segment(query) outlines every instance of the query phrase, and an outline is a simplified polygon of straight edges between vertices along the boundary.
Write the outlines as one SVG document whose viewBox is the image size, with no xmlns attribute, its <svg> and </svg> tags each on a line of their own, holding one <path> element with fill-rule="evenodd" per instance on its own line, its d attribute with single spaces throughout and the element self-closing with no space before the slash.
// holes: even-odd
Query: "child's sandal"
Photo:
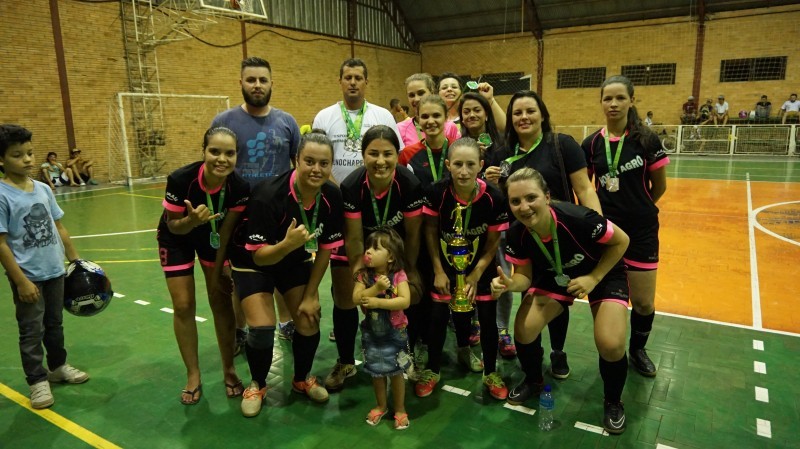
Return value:
<svg viewBox="0 0 800 449">
<path fill-rule="evenodd" d="M 410 425 L 410 421 L 407 413 L 397 413 L 394 415 L 395 425 L 395 430 L 403 430 L 407 429 Z"/>
<path fill-rule="evenodd" d="M 377 426 L 381 421 L 384 415 L 386 415 L 389 409 L 383 410 L 377 408 L 373 408 L 369 413 L 366 419 L 366 423 L 372 426 Z"/>
</svg>

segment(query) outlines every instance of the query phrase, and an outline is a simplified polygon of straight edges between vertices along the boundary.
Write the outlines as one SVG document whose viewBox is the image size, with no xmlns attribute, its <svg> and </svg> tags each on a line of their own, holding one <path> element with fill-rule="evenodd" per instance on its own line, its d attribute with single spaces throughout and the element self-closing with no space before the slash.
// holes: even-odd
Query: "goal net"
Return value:
<svg viewBox="0 0 800 449">
<path fill-rule="evenodd" d="M 178 168 L 200 159 L 203 135 L 216 115 L 230 107 L 229 96 L 162 94 L 117 93 L 109 106 L 108 131 L 108 171 L 110 181 L 129 185 L 136 182 L 162 178 Z"/>
</svg>

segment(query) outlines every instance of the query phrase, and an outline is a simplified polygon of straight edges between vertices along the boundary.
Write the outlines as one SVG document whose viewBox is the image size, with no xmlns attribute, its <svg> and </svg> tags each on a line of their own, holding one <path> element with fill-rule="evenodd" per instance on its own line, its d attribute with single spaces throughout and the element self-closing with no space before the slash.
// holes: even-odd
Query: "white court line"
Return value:
<svg viewBox="0 0 800 449">
<path fill-rule="evenodd" d="M 581 430 L 585 430 L 590 432 L 597 433 L 604 436 L 609 436 L 609 433 L 601 427 L 592 425 L 578 421 L 577 420 L 574 427 Z"/>
<path fill-rule="evenodd" d="M 135 300 L 134 303 L 142 305 L 148 305 L 151 303 L 143 300 Z"/>
<path fill-rule="evenodd" d="M 114 291 L 113 296 L 117 298 L 121 298 L 125 297 L 125 295 L 115 292 Z"/>
<path fill-rule="evenodd" d="M 754 361 L 754 372 L 756 373 L 763 374 L 767 374 L 766 364 L 763 362 L 758 361 Z"/>
<path fill-rule="evenodd" d="M 656 447 L 656 449 L 676 449 L 676 448 L 658 443 Z"/>
<path fill-rule="evenodd" d="M 750 254 L 751 288 L 752 313 L 753 317 L 753 328 L 760 330 L 763 326 L 762 321 L 759 280 L 758 275 L 758 268 L 756 252 L 755 233 L 755 213 L 753 212 L 750 176 L 749 172 L 746 173 L 747 187 L 748 223 L 748 230 Z"/>
<path fill-rule="evenodd" d="M 753 210 L 753 216 L 754 226 L 763 232 L 773 237 L 785 242 L 796 246 L 800 246 L 800 242 L 798 242 L 780 235 L 766 228 L 757 221 L 757 215 L 765 209 L 780 206 L 791 204 L 795 204 L 800 203 L 800 201 L 791 201 L 785 202 L 771 204 L 763 206 Z"/>
<path fill-rule="evenodd" d="M 504 408 L 523 413 L 529 415 L 533 415 L 537 412 L 535 411 L 537 410 L 526 407 L 519 405 L 512 405 L 506 402 L 504 404 Z"/>
<path fill-rule="evenodd" d="M 760 402 L 769 403 L 769 394 L 768 389 L 761 387 L 756 386 L 755 389 L 755 399 Z"/>
<path fill-rule="evenodd" d="M 173 309 L 164 307 L 165 308 L 161 308 L 160 311 L 172 314 L 174 313 L 174 311 Z"/>
<path fill-rule="evenodd" d="M 757 419 L 757 435 L 766 437 L 767 438 L 772 438 L 771 429 L 771 423 L 769 420 Z"/>
<path fill-rule="evenodd" d="M 80 239 L 85 238 L 102 237 L 111 236 L 124 235 L 142 233 L 155 232 L 157 229 L 149 229 L 147 230 L 132 231 L 124 232 L 111 233 L 101 234 L 86 235 L 78 236 L 70 236 L 71 239 Z"/>
<path fill-rule="evenodd" d="M 753 349 L 761 351 L 764 351 L 764 345 L 763 341 L 759 340 L 753 340 Z"/>
<path fill-rule="evenodd" d="M 456 394 L 460 395 L 465 397 L 470 395 L 469 391 L 447 385 L 444 385 L 442 388 L 443 391 L 447 391 Z"/>
</svg>

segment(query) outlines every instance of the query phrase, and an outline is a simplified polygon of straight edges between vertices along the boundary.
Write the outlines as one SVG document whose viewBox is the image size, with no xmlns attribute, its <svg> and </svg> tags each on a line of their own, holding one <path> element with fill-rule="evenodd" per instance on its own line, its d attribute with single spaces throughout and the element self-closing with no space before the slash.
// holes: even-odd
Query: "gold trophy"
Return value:
<svg viewBox="0 0 800 449">
<path fill-rule="evenodd" d="M 440 239 L 442 251 L 450 265 L 456 269 L 456 284 L 453 289 L 449 305 L 451 309 L 456 312 L 470 312 L 474 310 L 473 302 L 467 298 L 465 278 L 467 269 L 471 263 L 477 251 L 479 243 L 478 237 L 472 243 L 463 237 L 463 224 L 462 213 L 467 207 L 456 204 L 455 208 L 451 214 L 451 218 L 455 213 L 454 229 L 455 235 L 447 242 Z"/>
</svg>

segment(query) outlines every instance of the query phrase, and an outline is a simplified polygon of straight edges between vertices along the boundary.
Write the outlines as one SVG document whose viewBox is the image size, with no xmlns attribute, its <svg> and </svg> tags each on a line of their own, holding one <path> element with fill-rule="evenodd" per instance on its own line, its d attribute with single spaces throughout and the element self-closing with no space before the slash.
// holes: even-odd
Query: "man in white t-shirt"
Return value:
<svg viewBox="0 0 800 449">
<path fill-rule="evenodd" d="M 785 124 L 788 117 L 796 118 L 800 113 L 800 101 L 797 100 L 797 94 L 792 93 L 787 101 L 783 104 L 781 108 L 782 124 Z"/>
<path fill-rule="evenodd" d="M 401 142 L 394 117 L 388 110 L 365 100 L 365 94 L 368 83 L 367 70 L 366 64 L 360 59 L 348 59 L 340 66 L 340 76 L 339 80 L 343 95 L 343 100 L 320 111 L 316 116 L 313 122 L 312 128 L 324 130 L 333 143 L 334 149 L 334 157 L 332 174 L 333 180 L 336 184 L 341 183 L 350 173 L 363 164 L 361 152 L 361 138 L 371 126 L 383 124 L 395 130 Z"/>
<path fill-rule="evenodd" d="M 724 95 L 719 95 L 717 103 L 715 103 L 714 108 L 713 120 L 715 125 L 720 124 L 724 125 L 728 123 L 729 116 L 728 109 L 729 111 L 729 106 L 725 99 Z"/>
</svg>

